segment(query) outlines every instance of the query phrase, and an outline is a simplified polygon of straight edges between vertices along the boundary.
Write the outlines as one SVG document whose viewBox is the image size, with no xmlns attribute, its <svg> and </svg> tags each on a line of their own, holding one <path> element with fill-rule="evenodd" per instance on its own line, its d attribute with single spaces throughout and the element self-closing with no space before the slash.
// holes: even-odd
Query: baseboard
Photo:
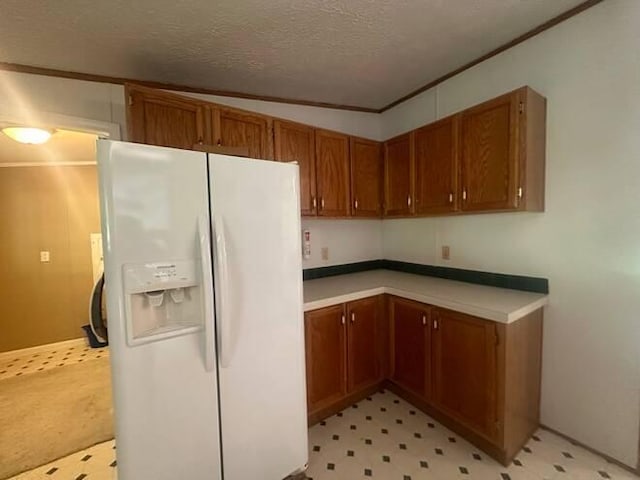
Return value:
<svg viewBox="0 0 640 480">
<path fill-rule="evenodd" d="M 631 467 L 616 459 L 575 439 L 572 437 L 541 423 L 540 427 L 566 440 L 575 445 L 603 458 L 608 462 L 617 466 L 635 475 L 640 475 L 640 464 L 635 468 Z"/>
<path fill-rule="evenodd" d="M 76 339 L 67 340 L 59 342 L 29 347 L 22 349 L 0 352 L 0 359 L 4 358 L 8 356 L 22 355 L 26 355 L 43 351 L 49 350 L 54 346 L 61 349 L 66 347 L 85 346 L 87 345 L 87 341 L 85 337 L 81 337 Z"/>
</svg>

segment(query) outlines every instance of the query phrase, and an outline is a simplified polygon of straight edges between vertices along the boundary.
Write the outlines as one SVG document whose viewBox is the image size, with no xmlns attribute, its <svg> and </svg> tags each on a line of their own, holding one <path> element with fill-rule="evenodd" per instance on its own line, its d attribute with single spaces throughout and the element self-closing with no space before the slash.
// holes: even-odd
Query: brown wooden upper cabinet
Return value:
<svg viewBox="0 0 640 480">
<path fill-rule="evenodd" d="M 416 215 L 438 214 L 452 212 L 458 209 L 458 144 L 457 140 L 458 126 L 458 117 L 453 116 L 421 128 L 415 131 L 415 209 Z"/>
<path fill-rule="evenodd" d="M 275 159 L 284 162 L 296 161 L 299 165 L 301 214 L 308 215 L 317 215 L 316 173 L 315 152 L 315 133 L 313 128 L 306 125 L 285 121 L 274 120 L 274 135 Z"/>
<path fill-rule="evenodd" d="M 259 159 L 273 159 L 272 124 L 272 118 L 265 116 L 225 107 L 214 107 L 210 109 L 212 118 L 211 117 L 213 144 L 228 147 L 247 147 L 249 151 L 249 157 Z"/>
<path fill-rule="evenodd" d="M 494 440 L 499 432 L 497 405 L 497 333 L 495 323 L 456 312 L 438 308 L 434 310 L 432 342 L 433 348 L 433 403 L 436 407 L 487 438 Z"/>
<path fill-rule="evenodd" d="M 350 180 L 349 173 L 350 169 L 349 154 L 349 136 L 328 130 L 315 129 L 316 164 L 316 184 L 318 200 L 318 216 L 339 217 L 348 216 L 350 212 Z"/>
<path fill-rule="evenodd" d="M 191 99 L 148 88 L 126 85 L 125 90 L 127 101 L 127 123 L 129 140 L 134 142 L 162 146 L 186 149 L 191 149 L 194 144 L 210 142 L 206 129 L 206 109 L 204 105 Z"/>
<path fill-rule="evenodd" d="M 384 143 L 384 215 L 388 217 L 399 216 L 409 216 L 413 211 L 414 181 L 414 132 L 393 138 Z"/>
<path fill-rule="evenodd" d="M 347 392 L 347 361 L 345 313 L 343 304 L 312 311 L 305 314 L 305 334 L 306 356 L 307 386 L 307 397 L 309 413 L 322 409 L 343 398 Z"/>
<path fill-rule="evenodd" d="M 518 210 L 544 211 L 545 132 L 546 100 L 527 86 L 466 110 L 461 115 L 460 137 L 461 159 L 461 207 L 463 211 L 485 211 Z"/>
<path fill-rule="evenodd" d="M 431 389 L 431 383 L 430 322 L 431 308 L 426 305 L 397 297 L 391 297 L 389 305 L 391 324 L 391 379 L 401 386 L 426 400 L 430 399 Z"/>
<path fill-rule="evenodd" d="M 352 202 L 351 215 L 358 217 L 380 217 L 382 213 L 382 185 L 383 169 L 380 143 L 362 138 L 351 137 L 350 142 L 351 172 L 351 188 Z"/>
</svg>

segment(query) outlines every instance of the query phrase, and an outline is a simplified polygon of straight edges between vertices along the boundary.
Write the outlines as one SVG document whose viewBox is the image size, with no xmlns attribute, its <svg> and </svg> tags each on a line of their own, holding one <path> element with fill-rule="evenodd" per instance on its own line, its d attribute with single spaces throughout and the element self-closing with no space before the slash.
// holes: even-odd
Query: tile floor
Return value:
<svg viewBox="0 0 640 480">
<path fill-rule="evenodd" d="M 514 463 L 506 468 L 491 459 L 461 438 L 388 391 L 383 391 L 374 395 L 311 428 L 309 432 L 309 460 L 308 477 L 314 480 L 346 480 L 376 478 L 387 480 L 461 479 L 528 480 L 567 480 L 638 479 L 637 477 L 615 465 L 545 430 L 538 431 L 519 455 Z M 110 441 L 90 448 L 9 480 L 112 480 L 117 478 L 114 441 Z"/>
<path fill-rule="evenodd" d="M 75 363 L 79 363 L 91 359 L 108 356 L 108 348 L 102 348 L 96 349 L 88 347 L 84 340 L 57 343 L 31 349 L 17 350 L 10 352 L 3 352 L 0 356 L 0 380 L 21 375 L 38 372 Z"/>
</svg>

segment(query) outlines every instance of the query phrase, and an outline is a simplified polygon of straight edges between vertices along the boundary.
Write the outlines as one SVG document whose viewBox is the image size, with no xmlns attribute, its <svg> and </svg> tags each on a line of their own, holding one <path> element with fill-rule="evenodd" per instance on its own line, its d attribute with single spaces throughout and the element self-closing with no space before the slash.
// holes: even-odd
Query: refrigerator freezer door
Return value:
<svg viewBox="0 0 640 480">
<path fill-rule="evenodd" d="M 207 267 L 207 252 L 210 248 L 206 154 L 120 142 L 98 141 L 98 156 L 107 294 L 117 449 L 118 477 L 122 480 L 174 480 L 181 477 L 199 480 L 220 480 L 221 474 L 219 415 L 215 358 L 211 353 L 214 337 L 206 320 L 213 321 L 207 303 L 212 301 L 211 267 Z M 128 330 L 127 311 L 132 315 L 131 322 L 144 321 L 149 334 L 140 342 L 127 342 Z M 154 284 L 157 280 L 165 290 L 145 292 L 144 283 Z M 133 286 L 125 284 L 125 271 L 137 278 Z"/>
<path fill-rule="evenodd" d="M 217 322 L 223 465 L 225 480 L 242 480 L 246 479 L 279 480 L 307 464 L 307 432 L 302 293 L 298 167 L 294 165 L 209 154 L 209 165 L 214 251 Z"/>
</svg>

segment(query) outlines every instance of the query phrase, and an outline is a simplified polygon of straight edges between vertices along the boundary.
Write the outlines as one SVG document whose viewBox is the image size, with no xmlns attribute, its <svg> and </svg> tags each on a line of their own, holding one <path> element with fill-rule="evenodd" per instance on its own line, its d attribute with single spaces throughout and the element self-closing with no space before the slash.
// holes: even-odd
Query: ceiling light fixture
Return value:
<svg viewBox="0 0 640 480">
<path fill-rule="evenodd" d="M 18 142 L 26 144 L 41 144 L 46 143 L 54 132 L 53 130 L 32 127 L 18 126 L 10 126 L 2 128 L 2 132 L 9 137 Z"/>
</svg>

